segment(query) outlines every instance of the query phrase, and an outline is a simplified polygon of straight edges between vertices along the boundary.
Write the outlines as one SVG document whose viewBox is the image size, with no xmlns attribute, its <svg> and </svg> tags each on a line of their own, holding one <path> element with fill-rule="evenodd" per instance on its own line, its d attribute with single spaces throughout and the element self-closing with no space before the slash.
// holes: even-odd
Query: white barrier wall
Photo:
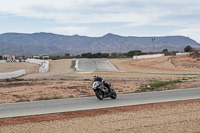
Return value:
<svg viewBox="0 0 200 133">
<path fill-rule="evenodd" d="M 143 55 L 137 56 L 133 56 L 133 59 L 137 59 L 148 58 L 154 58 L 164 56 L 164 54 L 155 54 L 151 55 Z"/>
<path fill-rule="evenodd" d="M 0 60 L 0 63 L 7 63 L 6 60 Z"/>
<path fill-rule="evenodd" d="M 4 73 L 0 73 L 0 79 L 9 79 L 18 77 L 23 75 L 27 73 L 26 72 L 23 68 L 23 70 L 20 70 L 12 72 Z"/>
<path fill-rule="evenodd" d="M 44 61 L 39 69 L 40 74 L 41 73 L 46 72 L 48 72 L 49 68 L 49 61 L 45 61 L 45 63 Z"/>
<path fill-rule="evenodd" d="M 24 62 L 33 63 L 35 63 L 41 65 L 40 69 L 39 67 L 39 71 L 40 73 L 47 72 L 48 72 L 49 68 L 49 61 L 45 60 L 33 59 L 28 59 Z"/>
<path fill-rule="evenodd" d="M 186 52 L 182 53 L 176 53 L 176 57 L 178 55 L 188 55 L 192 53 L 195 53 L 193 52 Z"/>
<path fill-rule="evenodd" d="M 44 60 L 34 59 L 29 59 L 29 58 L 24 61 L 30 63 L 35 63 L 41 65 L 42 63 L 43 61 L 44 63 Z"/>
</svg>

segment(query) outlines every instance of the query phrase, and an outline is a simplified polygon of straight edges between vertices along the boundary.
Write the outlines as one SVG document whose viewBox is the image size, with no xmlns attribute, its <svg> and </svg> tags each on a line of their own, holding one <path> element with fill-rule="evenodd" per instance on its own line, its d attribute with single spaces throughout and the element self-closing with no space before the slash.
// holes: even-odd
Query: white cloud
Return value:
<svg viewBox="0 0 200 133">
<path fill-rule="evenodd" d="M 190 37 L 190 38 L 195 40 L 199 42 L 200 42 L 200 36 L 199 38 L 200 32 L 200 25 L 189 25 L 191 26 L 184 27 L 180 29 L 174 30 L 174 32 L 173 33 L 177 35 L 181 35 Z"/>
<path fill-rule="evenodd" d="M 173 33 L 183 33 L 187 35 L 197 36 L 198 30 L 196 30 L 200 28 L 192 28 L 187 26 L 195 24 L 199 26 L 196 27 L 200 27 L 200 18 L 198 17 L 200 14 L 200 1 L 194 0 L 167 0 L 163 1 L 153 0 L 55 0 L 0 0 L 0 14 L 19 16 L 30 18 L 48 19 L 52 22 L 62 23 L 67 24 L 71 23 L 75 24 L 90 23 L 109 23 L 116 22 L 128 24 L 129 27 L 133 27 L 145 25 L 152 26 L 175 26 L 177 30 Z M 82 27 L 70 27 L 60 28 L 58 27 L 50 30 L 55 31 L 62 33 L 68 34 L 78 34 L 85 33 L 92 28 Z M 0 19 L 4 19 L 2 16 Z"/>
<path fill-rule="evenodd" d="M 0 3 L 0 13 L 11 14 L 18 16 L 31 17 L 36 18 L 47 19 L 51 19 L 59 22 L 66 23 L 84 23 L 107 22 L 126 22 L 131 23 L 136 26 L 139 25 L 144 25 L 148 23 L 154 22 L 162 17 L 168 16 L 169 15 L 173 15 L 188 14 L 188 13 L 192 14 L 195 10 L 199 11 L 200 7 L 195 5 L 200 4 L 200 3 L 193 0 L 184 0 L 186 1 L 176 0 L 177 1 L 167 0 L 158 2 L 157 0 L 108 0 L 56 0 L 58 1 L 52 0 L 9 0 L 2 0 Z"/>
<path fill-rule="evenodd" d="M 51 32 L 59 34 L 72 35 L 78 34 L 77 33 L 85 35 L 83 34 L 86 33 L 88 29 L 88 27 L 54 27 L 56 28 L 46 29 L 49 30 Z"/>
</svg>

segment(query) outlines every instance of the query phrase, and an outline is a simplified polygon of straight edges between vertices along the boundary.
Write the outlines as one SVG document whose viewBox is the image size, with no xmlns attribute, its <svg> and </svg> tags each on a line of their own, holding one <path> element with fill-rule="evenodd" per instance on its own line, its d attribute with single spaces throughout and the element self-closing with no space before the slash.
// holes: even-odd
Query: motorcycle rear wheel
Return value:
<svg viewBox="0 0 200 133">
<path fill-rule="evenodd" d="M 103 94 L 101 90 L 96 90 L 98 91 L 95 91 L 96 96 L 99 100 L 103 100 Z"/>
</svg>

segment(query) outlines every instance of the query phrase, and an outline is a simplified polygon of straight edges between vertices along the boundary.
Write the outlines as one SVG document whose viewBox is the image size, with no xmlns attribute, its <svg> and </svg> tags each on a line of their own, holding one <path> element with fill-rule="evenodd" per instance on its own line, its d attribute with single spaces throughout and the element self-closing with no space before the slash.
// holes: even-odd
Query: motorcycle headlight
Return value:
<svg viewBox="0 0 200 133">
<path fill-rule="evenodd" d="M 111 83 L 107 83 L 109 84 L 107 85 L 111 87 Z"/>
<path fill-rule="evenodd" d="M 96 89 L 99 84 L 98 82 L 94 82 L 93 85 L 93 89 Z"/>
</svg>

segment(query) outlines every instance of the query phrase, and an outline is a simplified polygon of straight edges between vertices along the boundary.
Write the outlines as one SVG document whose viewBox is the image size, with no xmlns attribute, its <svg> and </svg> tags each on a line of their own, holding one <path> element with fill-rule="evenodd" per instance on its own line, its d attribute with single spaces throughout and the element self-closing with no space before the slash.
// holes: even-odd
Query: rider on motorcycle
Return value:
<svg viewBox="0 0 200 133">
<path fill-rule="evenodd" d="M 97 81 L 102 82 L 105 87 L 109 89 L 107 90 L 110 91 L 110 87 L 109 87 L 108 83 L 105 82 L 105 80 L 97 75 L 94 75 L 94 82 Z"/>
</svg>

